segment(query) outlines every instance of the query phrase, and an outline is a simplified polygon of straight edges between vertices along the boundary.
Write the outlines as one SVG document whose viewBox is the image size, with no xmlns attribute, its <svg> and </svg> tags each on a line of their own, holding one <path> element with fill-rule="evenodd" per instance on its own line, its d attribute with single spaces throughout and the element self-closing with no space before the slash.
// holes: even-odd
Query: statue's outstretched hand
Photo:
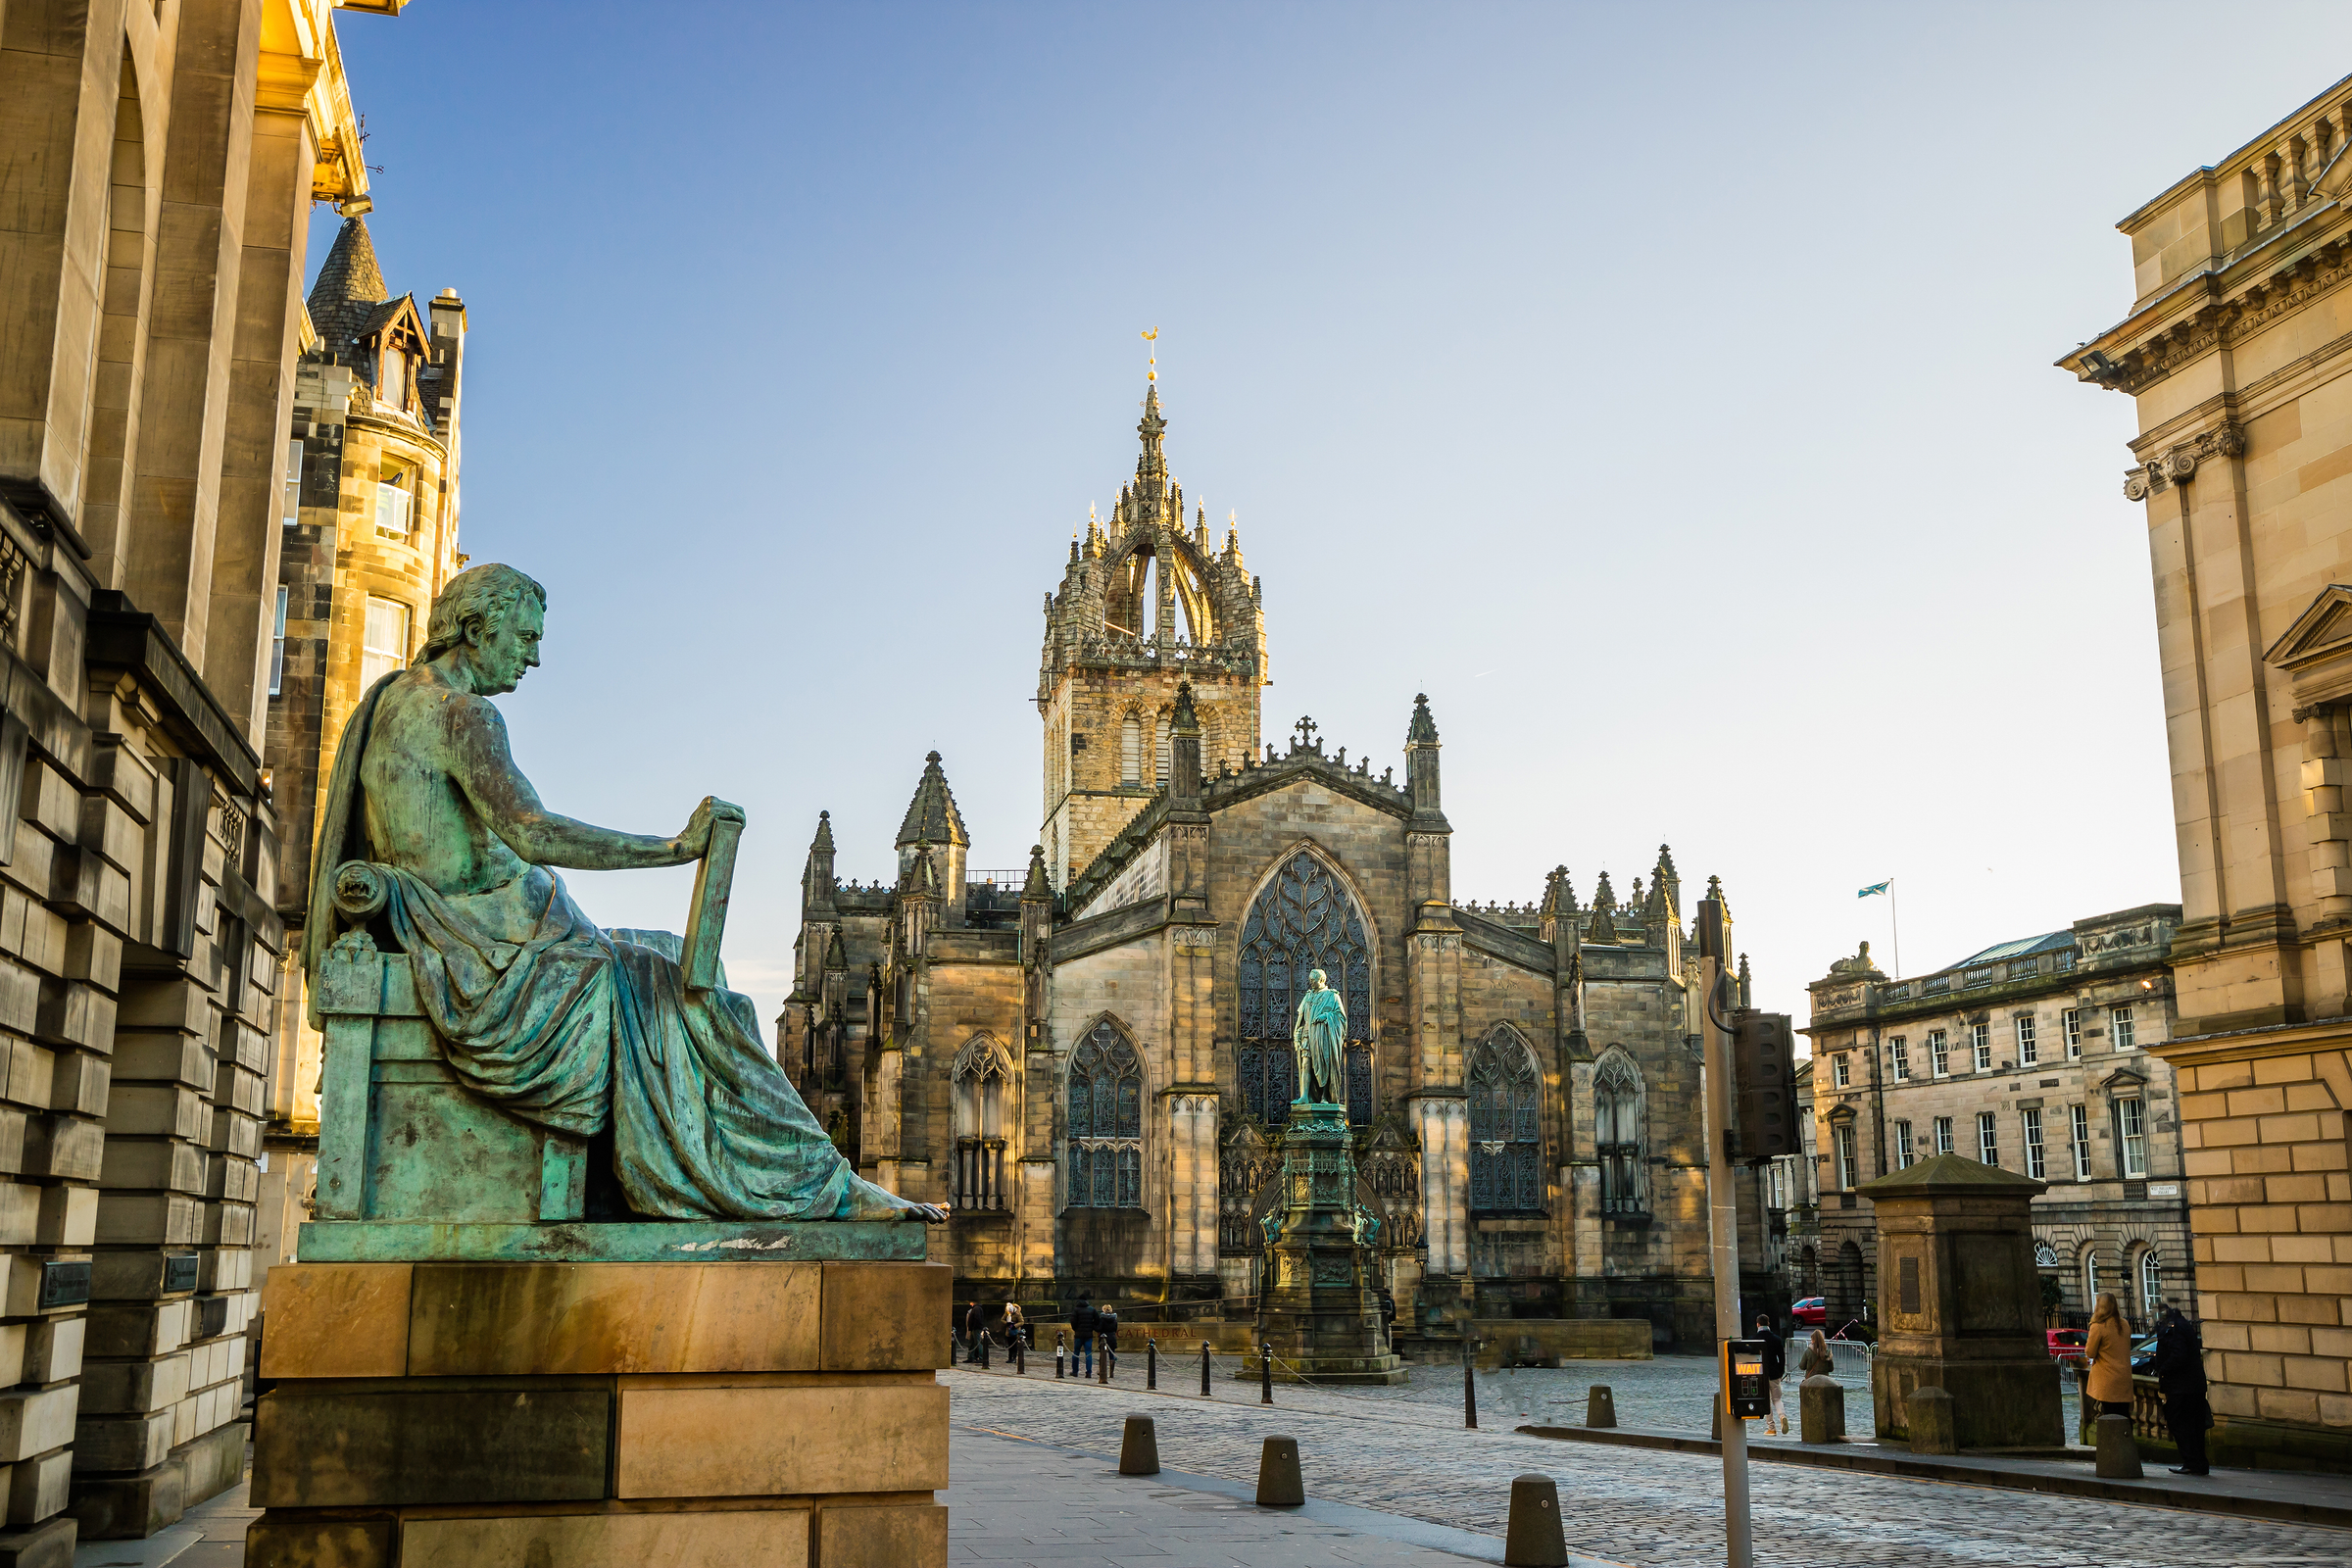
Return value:
<svg viewBox="0 0 2352 1568">
<path fill-rule="evenodd" d="M 693 812 L 686 827 L 673 841 L 681 863 L 701 859 L 708 852 L 710 840 L 712 808 L 715 803 L 713 797 L 705 797 Z"/>
</svg>

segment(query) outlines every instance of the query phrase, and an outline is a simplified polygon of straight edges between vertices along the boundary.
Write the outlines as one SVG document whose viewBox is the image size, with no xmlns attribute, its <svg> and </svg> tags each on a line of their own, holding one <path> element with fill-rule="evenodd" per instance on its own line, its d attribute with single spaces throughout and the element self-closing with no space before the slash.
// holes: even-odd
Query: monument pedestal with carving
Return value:
<svg viewBox="0 0 2352 1568">
<path fill-rule="evenodd" d="M 1383 1342 L 1373 1246 L 1378 1221 L 1356 1200 L 1356 1173 L 1345 1109 L 1336 1103 L 1298 1103 L 1281 1141 L 1281 1203 L 1264 1218 L 1269 1232 L 1257 1322 L 1257 1340 L 1272 1348 L 1275 1380 L 1326 1385 L 1403 1383 L 1410 1373 Z M 1258 1353 L 1254 1346 L 1239 1377 L 1259 1378 Z"/>
<path fill-rule="evenodd" d="M 1878 1232 L 1881 1336 L 1871 1369 L 1876 1433 L 1886 1441 L 1910 1441 L 1910 1396 L 1922 1386 L 1947 1392 L 1959 1449 L 2062 1448 L 2066 1444 L 2059 1369 L 2044 1346 L 2030 1204 L 2047 1184 L 1954 1154 L 1939 1154 L 1857 1188 L 1874 1206 Z"/>
<path fill-rule="evenodd" d="M 416 1002 L 406 957 L 346 938 L 322 960 L 318 981 L 326 1032 L 318 1221 L 303 1228 L 299 1262 L 271 1270 L 266 1289 L 261 1377 L 275 1385 L 257 1406 L 249 1568 L 375 1568 L 423 1563 L 450 1568 L 541 1562 L 603 1568 L 661 1562 L 858 1565 L 946 1564 L 947 1394 L 933 1373 L 946 1363 L 950 1269 L 924 1262 L 924 1226 L 890 1222 L 588 1221 L 585 1146 L 514 1119 L 455 1082 Z"/>
</svg>

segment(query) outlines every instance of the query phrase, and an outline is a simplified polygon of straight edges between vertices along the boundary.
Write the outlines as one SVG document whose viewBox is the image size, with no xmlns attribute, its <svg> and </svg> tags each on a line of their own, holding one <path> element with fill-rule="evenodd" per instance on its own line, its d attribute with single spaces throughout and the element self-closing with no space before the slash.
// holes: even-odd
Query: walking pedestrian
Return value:
<svg viewBox="0 0 2352 1568">
<path fill-rule="evenodd" d="M 1768 1435 L 1787 1435 L 1788 1428 L 1783 1397 L 1783 1383 L 1786 1372 L 1786 1342 L 1773 1331 L 1769 1316 L 1759 1316 L 1756 1323 L 1756 1335 L 1763 1343 L 1762 1366 L 1767 1385 L 1769 1407 L 1766 1430 Z"/>
<path fill-rule="evenodd" d="M 1028 1348 L 1034 1348 L 1034 1341 L 1029 1336 L 1027 1323 L 1017 1301 L 1008 1301 L 1005 1305 L 1002 1319 L 1008 1345 L 1018 1341 Z"/>
<path fill-rule="evenodd" d="M 1095 1339 L 1099 1324 L 1099 1315 L 1086 1293 L 1081 1293 L 1069 1318 L 1069 1324 L 1073 1337 L 1072 1371 L 1083 1377 L 1093 1377 Z M 1078 1374 L 1078 1363 L 1083 1356 L 1084 1371 Z"/>
<path fill-rule="evenodd" d="M 1811 1334 L 1808 1346 L 1799 1362 L 1800 1373 L 1804 1376 L 1834 1376 L 1835 1359 L 1828 1347 L 1823 1330 L 1815 1329 Z"/>
<path fill-rule="evenodd" d="M 1395 1296 L 1389 1286 L 1383 1285 L 1378 1289 L 1384 1343 L 1394 1348 L 1394 1325 L 1397 1315 L 1397 1307 Z"/>
<path fill-rule="evenodd" d="M 966 1362 L 976 1359 L 979 1346 L 979 1337 L 982 1331 L 982 1304 L 975 1299 L 968 1308 L 964 1322 L 964 1349 Z"/>
<path fill-rule="evenodd" d="M 1114 1304 L 1106 1304 L 1097 1312 L 1097 1332 L 1109 1376 L 1116 1375 L 1118 1318 Z"/>
<path fill-rule="evenodd" d="M 2153 1367 L 2159 1383 L 2167 1424 L 2182 1462 L 2173 1473 L 2193 1476 L 2209 1475 L 2205 1432 L 2214 1425 L 2207 1395 L 2207 1381 L 2202 1362 L 2201 1337 L 2195 1325 L 2168 1301 L 2162 1305 Z"/>
<path fill-rule="evenodd" d="M 2083 1348 L 2088 1370 L 2085 1397 L 2101 1406 L 2098 1414 L 2132 1415 L 2132 1386 L 2131 1365 L 2130 1335 L 2114 1294 L 2101 1294 L 2097 1299 Z"/>
</svg>

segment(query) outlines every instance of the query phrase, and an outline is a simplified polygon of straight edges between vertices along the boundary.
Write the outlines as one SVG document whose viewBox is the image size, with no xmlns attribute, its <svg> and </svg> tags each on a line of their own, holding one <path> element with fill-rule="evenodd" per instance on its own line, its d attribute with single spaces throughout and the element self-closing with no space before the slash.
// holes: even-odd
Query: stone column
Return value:
<svg viewBox="0 0 2352 1568">
<path fill-rule="evenodd" d="M 284 512 L 284 472 L 291 418 L 294 368 L 287 347 L 298 340 L 311 187 L 316 156 L 304 101 L 318 65 L 292 56 L 264 54 L 246 183 L 245 218 L 238 279 L 204 675 L 222 705 L 257 745 L 267 729 L 270 662 Z"/>
<path fill-rule="evenodd" d="M 156 254 L 158 283 L 150 313 L 135 481 L 118 580 L 139 608 L 157 616 L 193 664 L 205 669 L 221 466 L 227 429 L 247 195 L 243 171 L 250 155 L 257 83 L 262 0 L 183 0 L 179 10 Z"/>
<path fill-rule="evenodd" d="M 1180 1094 L 1170 1098 L 1170 1189 L 1171 1273 L 1178 1277 L 1214 1278 L 1217 1269 L 1218 1232 L 1217 1100 L 1212 1094 Z"/>
</svg>

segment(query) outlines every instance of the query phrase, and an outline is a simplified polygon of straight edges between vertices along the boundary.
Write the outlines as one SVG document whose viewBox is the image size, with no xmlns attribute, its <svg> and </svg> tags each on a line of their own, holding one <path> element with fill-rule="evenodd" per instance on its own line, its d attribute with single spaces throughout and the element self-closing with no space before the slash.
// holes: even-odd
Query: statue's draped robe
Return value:
<svg viewBox="0 0 2352 1568">
<path fill-rule="evenodd" d="M 1327 989 L 1303 992 L 1297 1010 L 1294 1033 L 1299 1087 L 1299 1102 L 1340 1102 L 1345 1087 L 1345 1046 L 1347 1023 L 1345 1008 L 1337 990 Z"/>
<path fill-rule="evenodd" d="M 411 965 L 419 1002 L 460 1083 L 522 1119 L 580 1138 L 612 1128 L 616 1173 L 631 1205 L 642 1214 L 668 1218 L 826 1219 L 882 1214 L 905 1207 L 894 1196 L 857 1176 L 760 1043 L 750 999 L 724 990 L 690 991 L 683 985 L 674 936 L 633 931 L 622 941 L 591 924 L 551 869 L 529 864 L 500 888 L 445 897 L 400 866 L 373 861 L 389 885 L 386 914 Z M 322 817 L 303 961 L 315 977 L 329 926 L 334 874 L 344 861 L 370 859 L 359 772 L 378 699 L 396 671 L 371 687 L 345 730 Z"/>
</svg>

